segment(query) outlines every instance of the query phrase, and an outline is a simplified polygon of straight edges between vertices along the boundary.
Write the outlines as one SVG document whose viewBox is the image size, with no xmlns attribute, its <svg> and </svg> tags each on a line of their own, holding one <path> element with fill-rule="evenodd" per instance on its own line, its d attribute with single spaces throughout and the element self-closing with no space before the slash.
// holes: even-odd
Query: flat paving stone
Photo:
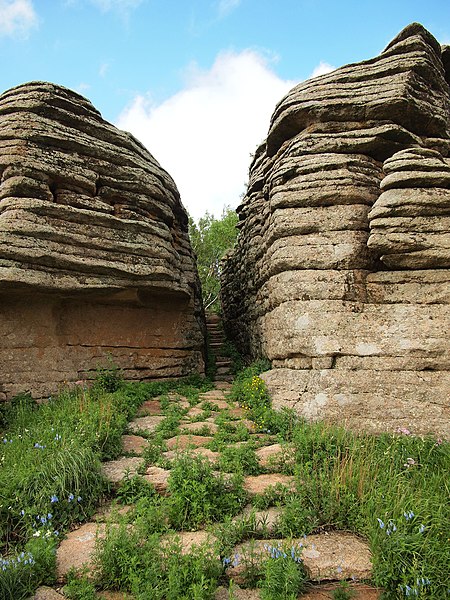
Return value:
<svg viewBox="0 0 450 600">
<path fill-rule="evenodd" d="M 221 390 L 227 391 L 231 389 L 232 385 L 229 381 L 220 381 L 218 380 L 214 382 L 214 384 L 216 389 Z"/>
<path fill-rule="evenodd" d="M 93 567 L 93 560 L 97 536 L 101 538 L 105 535 L 106 525 L 93 522 L 88 522 L 77 529 L 68 533 L 66 537 L 59 546 L 56 553 L 56 568 L 58 581 L 64 581 L 67 574 L 72 568 L 78 571 L 82 571 L 85 567 L 89 573 Z"/>
<path fill-rule="evenodd" d="M 255 476 L 247 476 L 244 480 L 244 489 L 251 495 L 263 494 L 269 487 L 273 487 L 280 484 L 292 490 L 295 486 L 295 480 L 293 476 L 284 475 L 277 473 L 266 474 Z"/>
<path fill-rule="evenodd" d="M 235 600 L 261 600 L 261 594 L 259 590 L 255 589 L 242 589 L 238 586 L 236 584 L 233 588 L 233 594 L 232 598 Z M 230 594 L 228 588 L 221 586 L 217 588 L 214 596 L 214 600 L 230 600 Z"/>
<path fill-rule="evenodd" d="M 186 418 L 190 418 L 190 419 L 198 417 L 198 416 L 203 415 L 204 412 L 205 411 L 197 406 L 193 406 L 186 415 Z"/>
<path fill-rule="evenodd" d="M 157 415 L 161 415 L 161 404 L 159 400 L 153 399 L 152 400 L 148 400 L 143 403 L 138 410 L 138 416 Z"/>
<path fill-rule="evenodd" d="M 149 416 L 139 417 L 134 419 L 130 422 L 128 426 L 130 430 L 137 433 L 141 432 L 153 433 L 157 427 L 165 418 L 164 416 L 160 415 L 151 415 Z"/>
<path fill-rule="evenodd" d="M 148 445 L 148 440 L 140 436 L 134 435 L 123 435 L 122 438 L 123 450 L 125 453 L 138 455 L 140 456 Z"/>
<path fill-rule="evenodd" d="M 40 586 L 32 597 L 32 600 L 64 600 L 64 596 L 60 594 L 52 588 L 45 586 Z"/>
<path fill-rule="evenodd" d="M 291 446 L 282 445 L 278 443 L 273 445 L 263 446 L 255 451 L 260 466 L 265 468 L 276 467 L 282 462 L 288 462 L 292 463 L 295 459 L 295 449 Z"/>
<path fill-rule="evenodd" d="M 143 476 L 145 480 L 151 483 L 154 487 L 157 493 L 161 495 L 168 495 L 168 482 L 170 474 L 170 470 L 168 470 L 155 466 L 148 467 L 145 475 Z"/>
<path fill-rule="evenodd" d="M 244 572 L 249 564 L 260 565 L 261 561 L 269 557 L 272 548 L 286 548 L 289 554 L 291 547 L 295 550 L 296 556 L 301 557 L 309 579 L 318 582 L 325 580 L 335 581 L 350 580 L 363 580 L 370 579 L 372 575 L 372 567 L 370 551 L 367 543 L 360 538 L 350 533 L 337 531 L 324 534 L 312 535 L 305 538 L 286 541 L 282 539 L 251 540 L 238 545 L 233 549 L 231 556 L 238 557 L 236 566 L 227 568 L 227 575 L 238 583 L 243 583 Z"/>
<path fill-rule="evenodd" d="M 210 436 L 206 436 L 190 435 L 186 434 L 182 435 L 175 436 L 166 440 L 166 445 L 169 450 L 184 450 L 190 447 L 194 447 L 205 446 L 214 439 Z"/>
<path fill-rule="evenodd" d="M 206 421 L 202 421 L 200 422 L 196 422 L 188 423 L 181 425 L 182 432 L 191 432 L 195 435 L 195 432 L 200 432 L 204 428 L 208 430 L 209 435 L 213 435 L 217 432 L 219 428 L 214 422 Z"/>
<path fill-rule="evenodd" d="M 101 468 L 103 474 L 109 482 L 116 484 L 120 483 L 128 473 L 131 476 L 135 475 L 143 463 L 143 459 L 139 457 L 122 457 L 116 460 L 104 462 Z"/>
<path fill-rule="evenodd" d="M 240 418 L 245 418 L 246 416 L 246 411 L 242 408 L 238 406 L 234 406 L 236 407 L 229 408 L 228 412 L 231 417 Z"/>
</svg>

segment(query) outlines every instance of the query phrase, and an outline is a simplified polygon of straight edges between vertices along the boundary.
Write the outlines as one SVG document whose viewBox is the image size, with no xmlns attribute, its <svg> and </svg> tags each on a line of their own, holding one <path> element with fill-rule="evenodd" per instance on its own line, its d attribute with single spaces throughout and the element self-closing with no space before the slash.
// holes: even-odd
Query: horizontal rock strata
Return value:
<svg viewBox="0 0 450 600">
<path fill-rule="evenodd" d="M 151 155 L 136 139 L 105 121 L 89 101 L 72 91 L 49 83 L 34 82 L 9 90 L 0 97 L 0 394 L 8 397 L 27 388 L 38 397 L 52 392 L 63 382 L 93 377 L 97 366 L 104 364 L 106 354 L 124 370 L 126 378 L 172 377 L 203 370 L 203 321 L 196 268 L 187 233 L 187 216 L 173 180 Z"/>
<path fill-rule="evenodd" d="M 252 358 L 267 356 L 275 368 L 264 376 L 277 406 L 291 406 L 306 418 L 327 420 L 373 431 L 392 430 L 407 425 L 412 431 L 450 436 L 449 392 L 450 208 L 450 65 L 448 47 L 443 48 L 420 24 L 412 24 L 400 33 L 378 57 L 340 69 L 297 85 L 276 107 L 266 141 L 256 151 L 250 169 L 248 191 L 238 209 L 240 234 L 236 248 L 229 254 L 223 266 L 222 295 L 226 329 L 243 352 Z"/>
</svg>

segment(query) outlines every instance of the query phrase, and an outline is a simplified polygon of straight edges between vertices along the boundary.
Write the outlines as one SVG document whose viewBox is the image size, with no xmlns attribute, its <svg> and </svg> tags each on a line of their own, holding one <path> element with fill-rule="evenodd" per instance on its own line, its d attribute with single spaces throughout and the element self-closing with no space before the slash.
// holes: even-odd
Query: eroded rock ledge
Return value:
<svg viewBox="0 0 450 600">
<path fill-rule="evenodd" d="M 377 58 L 341 68 L 295 86 L 275 109 L 266 141 L 258 149 L 251 165 L 247 194 L 238 210 L 240 234 L 237 246 L 224 263 L 222 299 L 227 330 L 244 353 L 252 357 L 267 356 L 275 368 L 264 376 L 277 406 L 291 406 L 308 419 L 323 419 L 377 432 L 406 426 L 416 433 L 432 432 L 450 437 L 449 395 L 450 205 L 450 100 L 448 47 L 441 48 L 433 36 L 418 23 L 405 28 Z"/>
<path fill-rule="evenodd" d="M 107 353 L 129 378 L 172 377 L 203 370 L 203 339 L 204 325 L 196 268 L 187 233 L 187 216 L 173 180 L 146 149 L 131 135 L 106 122 L 88 100 L 66 88 L 43 82 L 32 82 L 9 90 L 0 96 L 0 399 L 28 389 L 36 396 L 48 395 L 63 382 L 93 377 L 97 365 L 104 365 Z"/>
</svg>

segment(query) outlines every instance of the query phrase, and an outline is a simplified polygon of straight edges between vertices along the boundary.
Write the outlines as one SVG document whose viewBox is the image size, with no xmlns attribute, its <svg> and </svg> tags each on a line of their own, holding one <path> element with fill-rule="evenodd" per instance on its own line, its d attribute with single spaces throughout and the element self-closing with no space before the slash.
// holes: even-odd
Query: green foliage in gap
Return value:
<svg viewBox="0 0 450 600">
<path fill-rule="evenodd" d="M 236 225 L 238 221 L 238 217 L 234 210 L 229 207 L 225 207 L 219 220 L 208 212 L 196 223 L 190 216 L 189 221 L 189 233 L 193 249 L 197 256 L 197 264 L 202 290 L 203 301 L 205 309 L 212 312 L 218 312 L 220 307 L 219 300 L 221 267 L 220 262 L 225 253 L 234 246 L 237 235 Z"/>
</svg>

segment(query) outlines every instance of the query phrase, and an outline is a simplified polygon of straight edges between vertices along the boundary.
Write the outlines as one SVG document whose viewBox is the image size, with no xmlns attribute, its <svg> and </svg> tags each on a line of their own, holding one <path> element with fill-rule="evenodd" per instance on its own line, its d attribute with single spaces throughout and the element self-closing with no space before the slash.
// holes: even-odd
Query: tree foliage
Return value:
<svg viewBox="0 0 450 600">
<path fill-rule="evenodd" d="M 236 225 L 239 217 L 231 207 L 224 207 L 221 218 L 217 219 L 208 212 L 196 223 L 190 216 L 189 221 L 189 231 L 192 247 L 197 256 L 197 263 L 202 289 L 203 299 L 205 310 L 215 311 L 219 310 L 219 303 L 221 260 L 227 250 L 234 246 L 237 235 Z"/>
</svg>

